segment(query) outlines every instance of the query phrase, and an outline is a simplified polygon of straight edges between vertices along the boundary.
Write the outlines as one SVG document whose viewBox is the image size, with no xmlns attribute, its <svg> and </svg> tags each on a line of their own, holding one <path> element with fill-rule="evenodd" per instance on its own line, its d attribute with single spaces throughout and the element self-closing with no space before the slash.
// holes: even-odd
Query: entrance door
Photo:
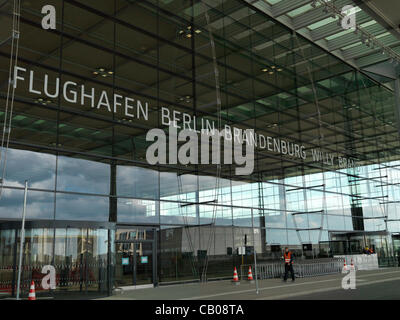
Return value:
<svg viewBox="0 0 400 320">
<path fill-rule="evenodd" d="M 116 266 L 115 281 L 117 287 L 123 286 L 156 285 L 156 261 L 155 256 L 156 250 L 155 243 L 155 234 L 154 230 L 132 229 L 123 229 L 117 231 L 116 248 Z"/>
<path fill-rule="evenodd" d="M 134 259 L 136 266 L 135 270 L 136 274 L 134 274 L 134 285 L 144 285 L 153 283 L 153 276 L 152 272 L 153 270 L 152 266 L 153 262 L 153 244 L 149 242 L 139 242 L 135 243 L 136 247 L 136 259 Z"/>
</svg>

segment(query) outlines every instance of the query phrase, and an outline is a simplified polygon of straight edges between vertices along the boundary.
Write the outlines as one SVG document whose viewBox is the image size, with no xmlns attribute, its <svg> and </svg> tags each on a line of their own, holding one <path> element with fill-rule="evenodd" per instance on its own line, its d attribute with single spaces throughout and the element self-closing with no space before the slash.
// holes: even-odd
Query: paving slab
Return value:
<svg viewBox="0 0 400 320">
<path fill-rule="evenodd" d="M 237 286 L 232 284 L 231 281 L 222 281 L 210 282 L 203 284 L 196 283 L 164 286 L 146 289 L 139 289 L 126 292 L 110 297 L 102 298 L 102 300 L 209 300 L 255 300 L 304 298 L 308 295 L 319 294 L 330 292 L 336 292 L 336 299 L 341 299 L 343 292 L 349 291 L 341 288 L 342 279 L 345 275 L 341 273 L 316 277 L 298 278 L 293 284 L 290 279 L 286 283 L 279 279 L 271 279 L 258 281 L 259 289 L 259 294 L 256 293 L 256 287 L 255 283 L 251 284 L 246 281 L 241 281 L 241 284 Z M 364 287 L 374 285 L 380 285 L 384 288 L 386 284 L 393 283 L 400 280 L 400 268 L 387 268 L 371 271 L 356 271 L 356 280 L 357 290 Z"/>
</svg>

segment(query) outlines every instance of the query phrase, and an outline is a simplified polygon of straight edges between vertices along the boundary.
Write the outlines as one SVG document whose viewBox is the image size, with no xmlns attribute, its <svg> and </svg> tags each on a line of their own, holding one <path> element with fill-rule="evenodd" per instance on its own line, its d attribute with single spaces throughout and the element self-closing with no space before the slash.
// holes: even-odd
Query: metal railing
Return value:
<svg viewBox="0 0 400 320">
<path fill-rule="evenodd" d="M 106 290 L 107 282 L 107 263 L 104 261 L 89 261 L 86 263 L 60 264 L 54 265 L 56 273 L 56 282 L 57 290 L 85 291 L 90 290 L 102 291 Z M 23 295 L 27 295 L 32 281 L 35 281 L 35 289 L 37 292 L 46 291 L 41 286 L 41 281 L 44 276 L 41 272 L 44 264 L 31 265 L 22 265 L 21 272 L 21 277 L 20 288 Z M 6 293 L 10 294 L 16 291 L 17 285 L 16 277 L 15 276 L 18 270 L 18 266 L 10 265 L 5 266 L 0 266 L 0 293 Z"/>
<path fill-rule="evenodd" d="M 312 277 L 324 275 L 340 273 L 343 267 L 344 261 L 343 259 L 338 259 L 325 262 L 303 263 L 294 263 L 293 267 L 296 277 L 301 278 L 308 277 Z M 275 263 L 261 264 L 257 264 L 257 276 L 260 280 L 277 278 L 281 278 L 285 271 L 284 262 Z M 240 269 L 241 279 L 247 279 L 247 274 L 249 266 L 251 266 L 253 275 L 255 278 L 255 269 L 253 264 L 251 265 L 241 265 Z"/>
</svg>

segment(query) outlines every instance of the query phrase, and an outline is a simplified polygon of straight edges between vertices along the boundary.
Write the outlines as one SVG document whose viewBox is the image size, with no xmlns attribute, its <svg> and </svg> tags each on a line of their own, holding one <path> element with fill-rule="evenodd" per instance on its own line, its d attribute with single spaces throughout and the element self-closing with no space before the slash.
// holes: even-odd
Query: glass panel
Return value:
<svg viewBox="0 0 400 320">
<path fill-rule="evenodd" d="M 8 186 L 23 187 L 25 183 L 25 180 L 28 180 L 30 189 L 31 188 L 54 190 L 55 180 L 55 174 L 56 158 L 54 155 L 23 150 L 9 149 L 7 153 L 7 166 L 6 177 L 4 185 Z M 26 159 L 29 159 L 29 166 L 26 166 Z"/>
<path fill-rule="evenodd" d="M 40 220 L 53 219 L 54 215 L 54 192 L 41 192 L 30 190 L 28 189 L 27 199 L 26 218 L 28 220 Z M 23 206 L 24 200 L 24 190 L 17 190 L 4 188 L 2 192 L 2 201 L 0 201 L 0 217 L 5 219 L 14 220 L 18 220 L 22 219 Z"/>
<path fill-rule="evenodd" d="M 109 221 L 109 198 L 92 196 L 92 197 L 73 194 L 67 194 L 57 193 L 56 212 L 56 218 L 59 220 L 73 220 L 100 221 Z"/>
<path fill-rule="evenodd" d="M 109 194 L 110 190 L 110 165 L 99 162 L 60 156 L 58 160 L 58 166 L 57 189 L 61 191 L 69 191 L 85 193 Z"/>
<path fill-rule="evenodd" d="M 125 196 L 142 198 L 153 199 L 158 199 L 158 173 L 157 171 L 139 167 L 123 166 L 117 166 L 117 191 L 118 195 Z"/>
<path fill-rule="evenodd" d="M 159 224 L 159 218 L 157 210 L 158 202 L 148 200 L 130 199 L 118 199 L 118 223 L 148 223 Z"/>
<path fill-rule="evenodd" d="M 0 230 L 0 290 L 1 294 L 8 295 L 12 293 L 13 275 L 14 277 L 13 268 L 15 261 L 15 257 L 14 253 L 16 248 L 15 237 L 15 230 Z"/>
<path fill-rule="evenodd" d="M 140 242 L 136 244 L 136 262 L 137 266 L 136 271 L 136 285 L 153 284 L 153 273 L 152 275 L 153 267 L 152 269 L 153 263 L 153 248 L 152 243 L 146 242 Z"/>
<path fill-rule="evenodd" d="M 115 284 L 118 286 L 129 286 L 134 284 L 133 271 L 134 273 L 134 259 L 133 255 L 134 251 L 134 243 L 116 243 L 116 255 L 115 278 Z"/>
</svg>

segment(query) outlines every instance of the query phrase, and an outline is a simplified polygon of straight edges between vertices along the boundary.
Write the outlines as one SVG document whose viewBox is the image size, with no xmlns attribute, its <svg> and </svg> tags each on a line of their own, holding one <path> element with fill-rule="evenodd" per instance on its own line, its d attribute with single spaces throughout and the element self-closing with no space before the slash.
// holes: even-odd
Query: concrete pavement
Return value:
<svg viewBox="0 0 400 320">
<path fill-rule="evenodd" d="M 181 285 L 163 286 L 156 288 L 132 290 L 118 295 L 101 299 L 102 300 L 210 300 L 260 300 L 283 299 L 333 299 L 337 300 L 358 299 L 400 299 L 400 268 L 386 268 L 372 271 L 357 271 L 356 276 L 356 282 L 357 288 L 354 290 L 344 290 L 341 286 L 341 281 L 345 274 L 336 274 L 317 277 L 303 278 L 296 279 L 293 284 L 290 279 L 286 284 L 279 279 L 272 279 L 259 281 L 259 294 L 256 294 L 255 285 L 242 280 L 239 286 L 232 285 L 231 281 L 224 281 L 210 282 L 206 284 L 197 284 L 199 283 Z"/>
</svg>

